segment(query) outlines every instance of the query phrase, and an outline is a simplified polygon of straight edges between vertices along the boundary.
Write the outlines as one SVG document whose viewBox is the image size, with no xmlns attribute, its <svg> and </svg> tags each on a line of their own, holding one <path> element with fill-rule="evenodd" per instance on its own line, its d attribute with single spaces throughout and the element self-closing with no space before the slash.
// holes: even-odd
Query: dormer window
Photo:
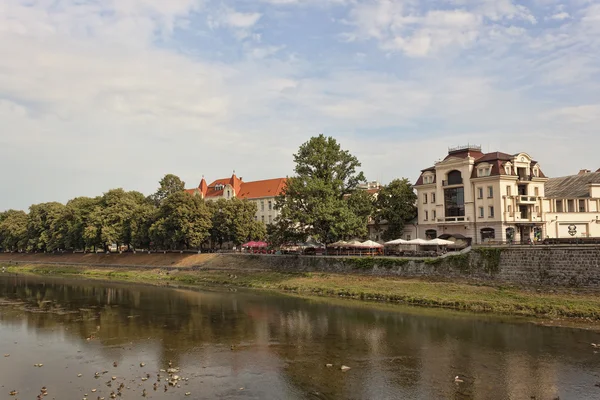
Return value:
<svg viewBox="0 0 600 400">
<path fill-rule="evenodd" d="M 539 175 L 539 169 L 536 167 L 534 167 L 533 170 L 533 175 L 536 177 L 540 176 Z"/>
<path fill-rule="evenodd" d="M 510 166 L 505 166 L 505 171 L 506 175 L 511 175 L 511 170 Z"/>
<path fill-rule="evenodd" d="M 491 167 L 489 166 L 486 166 L 478 168 L 478 177 L 486 177 L 491 175 Z"/>
</svg>

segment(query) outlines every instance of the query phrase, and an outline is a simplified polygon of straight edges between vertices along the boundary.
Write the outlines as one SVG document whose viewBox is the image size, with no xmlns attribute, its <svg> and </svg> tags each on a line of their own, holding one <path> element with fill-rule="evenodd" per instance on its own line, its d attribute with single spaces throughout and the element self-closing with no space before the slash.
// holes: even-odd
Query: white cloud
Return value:
<svg viewBox="0 0 600 400">
<path fill-rule="evenodd" d="M 261 13 L 245 13 L 230 11 L 225 15 L 224 22 L 229 26 L 235 28 L 249 28 L 255 25 L 261 17 Z"/>
<path fill-rule="evenodd" d="M 553 20 L 557 20 L 561 21 L 570 18 L 570 14 L 566 12 L 561 12 L 554 14 L 552 16 L 548 17 Z"/>
</svg>

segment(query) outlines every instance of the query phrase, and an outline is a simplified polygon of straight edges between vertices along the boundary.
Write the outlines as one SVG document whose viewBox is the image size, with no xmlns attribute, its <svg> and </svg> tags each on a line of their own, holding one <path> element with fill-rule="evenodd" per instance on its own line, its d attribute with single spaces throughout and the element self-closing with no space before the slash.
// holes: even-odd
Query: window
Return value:
<svg viewBox="0 0 600 400">
<path fill-rule="evenodd" d="M 538 169 L 537 167 L 533 169 L 533 175 L 536 177 L 538 177 L 539 173 Z"/>
<path fill-rule="evenodd" d="M 436 218 L 436 210 L 433 210 L 432 213 L 432 220 L 434 220 L 435 222 Z"/>
<path fill-rule="evenodd" d="M 491 168 L 489 167 L 478 168 L 478 177 L 483 177 L 490 176 L 491 174 Z"/>
<path fill-rule="evenodd" d="M 575 210 L 574 199 L 573 201 L 572 199 L 567 201 L 568 207 L 568 212 L 575 212 Z"/>
<path fill-rule="evenodd" d="M 424 193 L 423 198 L 423 203 L 426 204 L 428 203 L 427 199 L 428 201 L 427 193 Z"/>
<path fill-rule="evenodd" d="M 539 196 L 539 188 L 537 187 L 534 188 L 534 193 L 536 197 Z"/>
<path fill-rule="evenodd" d="M 490 240 L 495 239 L 495 230 L 492 228 L 484 228 L 480 230 L 482 242 L 485 242 Z"/>
<path fill-rule="evenodd" d="M 407 234 L 406 236 L 406 240 L 411 240 L 411 235 Z"/>
<path fill-rule="evenodd" d="M 265 223 L 263 222 L 265 222 L 265 217 L 263 216 L 265 215 L 261 216 L 261 222 Z"/>
<path fill-rule="evenodd" d="M 461 172 L 456 170 L 454 170 L 448 173 L 448 185 L 456 185 L 461 184 L 463 183 L 462 178 Z"/>
<path fill-rule="evenodd" d="M 494 208 L 493 206 L 489 206 L 489 218 L 494 218 Z"/>
<path fill-rule="evenodd" d="M 562 213 L 563 211 L 563 201 L 561 200 L 556 200 L 556 212 Z"/>
<path fill-rule="evenodd" d="M 261 211 L 264 211 L 265 207 L 264 201 L 261 201 L 260 203 L 261 207 Z"/>
<path fill-rule="evenodd" d="M 425 211 L 424 214 L 424 220 L 427 221 L 428 219 L 428 211 Z"/>
<path fill-rule="evenodd" d="M 478 199 L 482 199 L 483 197 L 483 188 L 479 187 L 478 186 L 477 191 L 478 195 L 477 196 Z"/>
<path fill-rule="evenodd" d="M 586 212 L 586 208 L 585 201 L 584 199 L 580 199 L 579 202 L 579 212 Z"/>
<path fill-rule="evenodd" d="M 539 206 L 535 206 L 535 211 L 539 216 Z"/>
<path fill-rule="evenodd" d="M 445 216 L 448 217 L 452 217 L 465 216 L 464 195 L 464 187 L 457 187 L 459 188 L 445 189 L 444 194 Z"/>
<path fill-rule="evenodd" d="M 507 196 L 511 196 L 512 194 L 512 188 L 511 186 L 507 186 L 506 188 L 506 192 Z"/>
<path fill-rule="evenodd" d="M 272 217 L 270 214 L 268 218 L 269 224 L 273 223 L 272 222 Z"/>
<path fill-rule="evenodd" d="M 507 175 L 511 175 L 511 170 L 510 166 L 505 166 L 505 172 Z"/>
<path fill-rule="evenodd" d="M 488 186 L 488 198 L 493 198 L 493 188 L 492 186 Z"/>
<path fill-rule="evenodd" d="M 268 202 L 268 210 L 272 210 L 272 202 L 270 199 Z"/>
<path fill-rule="evenodd" d="M 484 209 L 483 207 L 479 207 L 479 216 L 480 218 L 484 218 Z"/>
<path fill-rule="evenodd" d="M 435 230 L 426 230 L 425 233 L 426 239 L 429 240 L 435 239 L 437 236 L 437 231 Z"/>
<path fill-rule="evenodd" d="M 511 213 L 512 213 L 512 206 L 510 205 L 508 205 L 508 212 Z"/>
<path fill-rule="evenodd" d="M 436 201 L 436 197 L 435 193 L 431 193 L 431 203 L 435 203 Z"/>
</svg>

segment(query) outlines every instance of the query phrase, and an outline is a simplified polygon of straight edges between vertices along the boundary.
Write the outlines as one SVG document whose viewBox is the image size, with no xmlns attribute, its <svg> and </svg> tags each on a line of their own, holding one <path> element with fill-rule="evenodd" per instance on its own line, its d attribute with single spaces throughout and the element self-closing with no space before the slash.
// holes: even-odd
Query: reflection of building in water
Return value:
<svg viewBox="0 0 600 400">
<path fill-rule="evenodd" d="M 546 399 L 556 399 L 559 392 L 557 385 L 556 386 L 558 365 L 554 361 L 547 359 L 527 356 L 523 354 L 509 353 L 504 357 L 504 380 L 502 384 L 507 394 L 507 398 L 513 399 L 526 398 Z"/>
</svg>

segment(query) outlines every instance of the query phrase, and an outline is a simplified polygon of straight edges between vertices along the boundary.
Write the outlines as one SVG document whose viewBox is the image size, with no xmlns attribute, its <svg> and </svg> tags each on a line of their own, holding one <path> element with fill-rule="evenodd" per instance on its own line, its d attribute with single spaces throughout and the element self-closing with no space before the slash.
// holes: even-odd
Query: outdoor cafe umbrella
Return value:
<svg viewBox="0 0 600 400">
<path fill-rule="evenodd" d="M 368 240 L 362 243 L 362 247 L 369 249 L 371 252 L 372 254 L 372 250 L 375 249 L 383 248 L 383 245 L 380 244 L 371 240 Z"/>
<path fill-rule="evenodd" d="M 402 239 L 398 239 L 390 241 L 384 243 L 384 245 L 388 246 L 399 245 L 404 245 L 409 244 L 409 241 Z"/>
<path fill-rule="evenodd" d="M 426 245 L 429 244 L 427 240 L 422 239 L 418 238 L 408 241 L 408 244 L 418 246 Z"/>
<path fill-rule="evenodd" d="M 438 238 L 427 241 L 429 242 L 427 243 L 429 244 L 438 246 L 442 246 L 451 245 L 455 243 L 451 241 Z"/>
<path fill-rule="evenodd" d="M 368 248 L 371 249 L 377 248 L 381 248 L 384 246 L 372 240 L 368 240 L 362 243 L 362 247 Z"/>
</svg>

